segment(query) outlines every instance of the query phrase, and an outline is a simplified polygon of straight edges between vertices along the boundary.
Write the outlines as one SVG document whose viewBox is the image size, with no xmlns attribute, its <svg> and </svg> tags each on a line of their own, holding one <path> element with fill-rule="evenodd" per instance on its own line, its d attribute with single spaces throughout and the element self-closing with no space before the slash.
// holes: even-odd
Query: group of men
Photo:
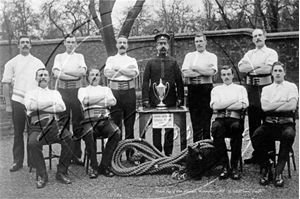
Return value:
<svg viewBox="0 0 300 199">
<path fill-rule="evenodd" d="M 25 110 L 29 118 L 28 152 L 29 156 L 28 165 L 36 168 L 38 176 L 37 188 L 45 187 L 48 180 L 45 164 L 42 153 L 42 145 L 52 143 L 61 143 L 62 149 L 56 175 L 57 180 L 68 185 L 71 181 L 66 173 L 71 162 L 82 166 L 80 139 L 85 141 L 88 157 L 91 161 L 91 167 L 90 178 L 97 178 L 99 172 L 104 175 L 110 177 L 114 175 L 110 168 L 113 152 L 122 138 L 122 122 L 125 128 L 125 139 L 134 139 L 134 127 L 136 107 L 136 97 L 134 80 L 139 74 L 138 65 L 136 59 L 128 56 L 126 52 L 128 48 L 128 39 L 123 36 L 118 37 L 116 46 L 119 54 L 107 58 L 104 74 L 109 79 L 109 87 L 99 86 L 100 72 L 96 67 L 92 67 L 88 70 L 82 54 L 74 53 L 78 43 L 75 37 L 69 35 L 65 40 L 66 52 L 55 57 L 52 71 L 56 80 L 57 90 L 49 90 L 48 85 L 50 78 L 49 73 L 41 61 L 30 54 L 31 42 L 29 36 L 22 36 L 17 43 L 21 53 L 6 64 L 3 77 L 3 90 L 6 102 L 6 111 L 13 111 L 14 137 L 13 155 L 14 162 L 10 169 L 11 173 L 23 167 L 24 151 L 23 133 L 26 119 Z M 294 140 L 295 134 L 295 124 L 293 118 L 298 99 L 298 93 L 296 85 L 284 80 L 286 72 L 285 66 L 279 62 L 277 52 L 265 46 L 266 32 L 260 29 L 255 29 L 252 34 L 256 48 L 247 52 L 238 65 L 240 72 L 247 74 L 247 82 L 245 86 L 233 84 L 234 70 L 228 66 L 223 66 L 219 73 L 224 84 L 213 87 L 213 76 L 218 72 L 217 59 L 216 55 L 206 50 L 207 41 L 204 34 L 196 34 L 194 39 L 196 51 L 187 54 L 180 69 L 177 60 L 168 54 L 170 35 L 162 33 L 155 36 L 157 55 L 149 59 L 146 65 L 143 78 L 142 96 L 143 108 L 156 107 L 160 100 L 155 96 L 153 84 L 169 84 L 169 91 L 164 101 L 167 107 L 178 107 L 184 105 L 184 90 L 183 77 L 188 78 L 188 102 L 193 132 L 193 142 L 213 138 L 216 152 L 223 168 L 219 179 L 227 179 L 230 175 L 232 179 L 240 179 L 241 175 L 237 167 L 238 161 L 241 155 L 245 108 L 248 112 L 249 124 L 251 142 L 255 151 L 252 158 L 244 163 L 260 163 L 265 170 L 259 184 L 265 185 L 270 182 L 270 177 L 269 151 L 274 150 L 274 139 L 281 140 L 278 163 L 276 169 L 275 186 L 283 186 L 282 172 Z M 165 142 L 163 148 L 161 144 L 161 129 L 153 129 L 153 144 L 158 150 L 163 151 L 168 156 L 172 154 L 174 129 L 165 129 Z M 100 137 L 108 139 L 100 165 L 97 161 L 95 140 Z M 232 157 L 229 163 L 224 137 L 231 138 Z M 81 79 L 86 74 L 88 87 L 82 87 Z M 73 129 L 69 128 L 66 115 L 71 117 Z M 211 126 L 211 121 L 213 110 L 217 110 L 217 115 Z M 10 101 L 10 84 L 13 84 L 13 94 Z M 126 153 L 127 160 L 131 155 L 130 151 Z"/>
</svg>

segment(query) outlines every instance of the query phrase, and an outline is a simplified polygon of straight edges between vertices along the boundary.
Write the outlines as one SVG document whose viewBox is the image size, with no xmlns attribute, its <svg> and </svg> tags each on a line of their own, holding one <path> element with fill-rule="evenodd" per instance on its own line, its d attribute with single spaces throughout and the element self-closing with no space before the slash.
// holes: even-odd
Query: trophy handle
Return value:
<svg viewBox="0 0 300 199">
<path fill-rule="evenodd" d="M 170 89 L 170 87 L 169 82 L 166 82 L 167 91 L 165 95 L 165 99 L 168 94 Z"/>
<path fill-rule="evenodd" d="M 153 86 L 153 91 L 156 98 L 159 99 L 159 98 L 156 92 L 156 88 L 155 90 L 157 84 L 156 83 L 155 81 L 152 86 Z"/>
</svg>

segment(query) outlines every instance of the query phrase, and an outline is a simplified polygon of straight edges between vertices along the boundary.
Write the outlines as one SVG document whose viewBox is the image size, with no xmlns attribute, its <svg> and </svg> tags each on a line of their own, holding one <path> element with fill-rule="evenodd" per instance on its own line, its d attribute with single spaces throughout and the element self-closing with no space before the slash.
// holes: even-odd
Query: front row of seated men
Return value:
<svg viewBox="0 0 300 199">
<path fill-rule="evenodd" d="M 274 62 L 272 70 L 272 75 L 274 79 L 274 83 L 263 88 L 261 100 L 263 110 L 267 113 L 267 117 L 265 121 L 255 132 L 253 146 L 255 150 L 258 149 L 263 152 L 260 162 L 262 166 L 265 170 L 259 184 L 266 185 L 270 183 L 270 171 L 269 154 L 267 145 L 273 143 L 275 139 L 281 141 L 278 162 L 276 168 L 275 186 L 283 186 L 282 172 L 289 155 L 295 136 L 295 124 L 293 118 L 294 112 L 296 109 L 298 98 L 298 91 L 296 85 L 284 80 L 286 69 L 283 64 L 279 62 Z M 48 89 L 49 75 L 48 71 L 44 69 L 39 69 L 36 73 L 36 78 L 39 87 L 37 89 L 27 92 L 25 98 L 25 105 L 29 114 L 31 115 L 31 121 L 29 137 L 29 149 L 33 156 L 37 173 L 40 178 L 37 182 L 37 187 L 41 188 L 46 185 L 48 178 L 42 152 L 42 148 L 43 144 L 54 143 L 61 143 L 62 147 L 59 163 L 57 169 L 56 179 L 63 183 L 69 184 L 71 181 L 66 174 L 71 160 L 72 135 L 64 126 L 64 120 L 53 119 L 56 113 L 61 112 L 65 110 L 65 106 L 60 95 L 57 91 Z M 83 130 L 73 136 L 73 140 L 83 138 L 87 147 L 88 157 L 91 161 L 91 167 L 90 178 L 96 178 L 99 171 L 106 176 L 111 177 L 113 174 L 110 168 L 113 151 L 116 149 L 118 143 L 121 138 L 121 134 L 119 129 L 109 117 L 109 111 L 107 108 L 114 105 L 116 101 L 110 89 L 99 85 L 100 73 L 98 69 L 90 69 L 88 73 L 87 79 L 90 85 L 79 90 L 78 97 L 82 105 L 84 111 Z M 210 106 L 217 111 L 217 116 L 212 125 L 212 135 L 217 153 L 219 154 L 220 162 L 223 168 L 219 178 L 224 179 L 230 177 L 235 180 L 240 179 L 241 175 L 237 169 L 238 161 L 241 156 L 242 140 L 242 135 L 244 126 L 242 112 L 249 104 L 246 90 L 243 86 L 237 85 L 232 82 L 234 76 L 232 68 L 226 66 L 221 69 L 221 77 L 224 83 L 223 85 L 217 86 L 212 90 Z M 95 140 L 97 137 L 108 138 L 108 140 L 100 165 L 98 166 L 96 155 L 96 144 Z M 226 137 L 231 138 L 231 148 L 232 154 L 230 164 L 224 139 Z"/>
<path fill-rule="evenodd" d="M 72 140 L 82 138 L 85 140 L 89 159 L 90 157 L 92 170 L 90 174 L 90 178 L 96 178 L 99 170 L 105 176 L 109 177 L 114 176 L 110 169 L 113 152 L 121 138 L 121 134 L 119 129 L 109 117 L 109 112 L 107 108 L 114 105 L 116 101 L 110 89 L 106 87 L 99 86 L 100 74 L 99 70 L 95 69 L 89 70 L 87 79 L 90 84 L 88 87 L 79 89 L 78 97 L 84 109 L 87 107 L 92 108 L 85 112 L 85 118 L 82 122 L 84 129 L 74 136 L 67 129 L 65 120 L 59 120 L 57 114 L 64 111 L 66 108 L 59 91 L 48 89 L 48 84 L 50 79 L 48 71 L 43 68 L 36 71 L 36 80 L 38 83 L 38 88 L 27 92 L 25 96 L 25 105 L 27 110 L 27 114 L 31 116 L 31 120 L 28 147 L 34 161 L 34 166 L 38 175 L 37 188 L 42 188 L 46 186 L 48 179 L 45 163 L 43 156 L 42 149 L 43 145 L 54 143 L 60 143 L 62 150 L 60 156 L 59 163 L 57 167 L 56 179 L 62 183 L 68 184 L 72 183 L 67 174 L 67 172 L 72 156 Z M 104 151 L 101 163 L 98 168 L 96 156 L 96 137 L 109 138 Z M 98 114 L 100 110 L 102 114 Z"/>
</svg>

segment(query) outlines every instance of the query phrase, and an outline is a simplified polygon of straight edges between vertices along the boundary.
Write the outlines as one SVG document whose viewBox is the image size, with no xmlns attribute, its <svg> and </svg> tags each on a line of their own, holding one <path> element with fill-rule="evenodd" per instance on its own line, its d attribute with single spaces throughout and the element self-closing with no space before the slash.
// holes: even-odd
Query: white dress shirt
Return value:
<svg viewBox="0 0 300 199">
<path fill-rule="evenodd" d="M 127 54 L 121 55 L 119 53 L 114 56 L 109 56 L 106 62 L 106 65 L 104 69 L 104 73 L 105 75 L 105 71 L 109 69 L 110 70 L 115 70 L 112 68 L 116 67 L 124 68 L 124 70 L 127 66 L 132 65 L 135 67 L 133 68 L 136 72 L 137 74 L 134 78 L 138 76 L 139 75 L 139 71 L 136 59 L 131 57 L 127 56 Z M 118 77 L 108 78 L 112 80 L 124 81 L 128 81 L 132 79 L 132 77 L 128 77 L 124 75 L 122 75 Z"/>
</svg>

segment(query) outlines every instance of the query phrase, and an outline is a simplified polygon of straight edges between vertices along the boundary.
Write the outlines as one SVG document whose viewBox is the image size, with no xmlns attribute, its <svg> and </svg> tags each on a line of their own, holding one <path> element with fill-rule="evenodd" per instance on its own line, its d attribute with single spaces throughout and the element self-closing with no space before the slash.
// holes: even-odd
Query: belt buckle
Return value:
<svg viewBox="0 0 300 199">
<path fill-rule="evenodd" d="M 230 117 L 232 112 L 231 110 L 226 110 L 225 113 L 225 117 Z"/>
<path fill-rule="evenodd" d="M 278 123 L 279 121 L 279 117 L 270 117 L 271 122 L 274 123 Z"/>
</svg>

